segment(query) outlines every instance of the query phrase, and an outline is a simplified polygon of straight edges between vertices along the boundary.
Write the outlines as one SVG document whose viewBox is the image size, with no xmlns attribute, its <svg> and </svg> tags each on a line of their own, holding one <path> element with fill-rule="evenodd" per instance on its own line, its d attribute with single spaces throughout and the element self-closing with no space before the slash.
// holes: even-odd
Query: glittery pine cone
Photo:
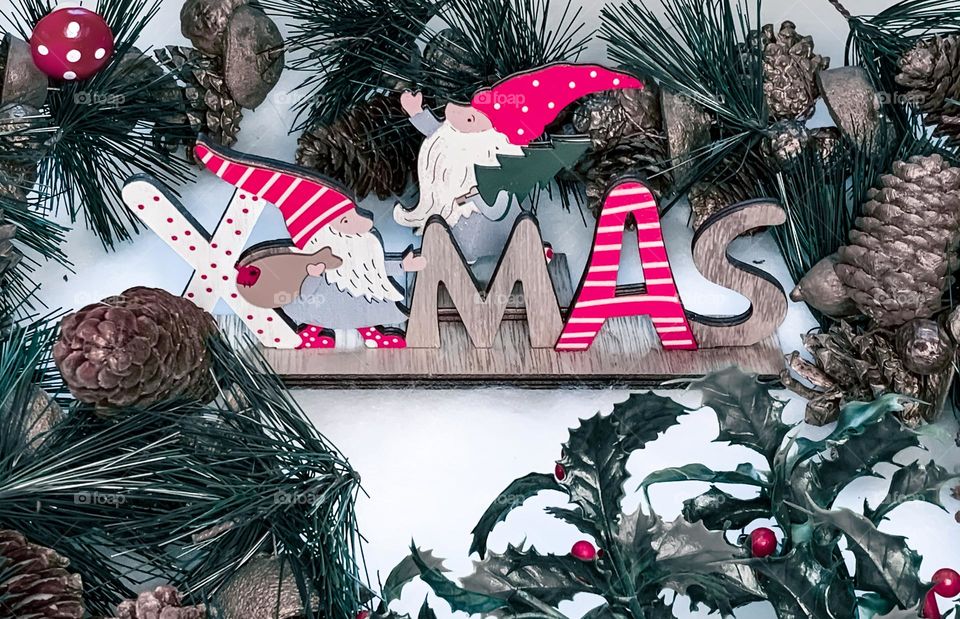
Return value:
<svg viewBox="0 0 960 619">
<path fill-rule="evenodd" d="M 202 604 L 191 606 L 183 606 L 180 594 L 176 588 L 171 586 L 158 586 L 152 591 L 143 592 L 134 600 L 126 600 L 118 605 L 115 619 L 206 619 L 207 615 L 206 606 Z"/>
<path fill-rule="evenodd" d="M 82 596 L 82 582 L 79 575 L 70 573 L 67 569 L 71 563 L 52 549 L 32 544 L 19 532 L 8 530 L 0 530 L 0 617 L 22 619 L 81 619 L 84 615 Z"/>
<path fill-rule="evenodd" d="M 380 94 L 350 108 L 339 119 L 327 125 L 318 125 L 306 130 L 299 140 L 297 162 L 302 166 L 313 169 L 348 186 L 361 200 L 372 193 L 382 200 L 403 193 L 411 179 L 415 180 L 418 151 L 422 137 L 411 128 L 399 102 L 399 96 L 394 94 Z"/>
<path fill-rule="evenodd" d="M 763 87 L 770 114 L 773 120 L 793 119 L 804 120 L 812 116 L 819 94 L 816 78 L 818 71 L 829 68 L 829 58 L 825 58 L 815 53 L 813 39 L 809 36 L 803 36 L 797 33 L 795 24 L 784 20 L 778 33 L 770 23 L 763 27 L 761 34 L 764 49 L 763 64 L 764 83 Z"/>
<path fill-rule="evenodd" d="M 924 115 L 924 123 L 934 127 L 934 136 L 947 137 L 951 144 L 960 146 L 960 60 L 960 34 L 936 36 L 921 40 L 900 59 L 896 83 L 907 91 L 907 97 L 919 106 Z"/>
<path fill-rule="evenodd" d="M 211 376 L 207 340 L 217 329 L 212 317 L 191 302 L 162 290 L 138 287 L 84 308 L 66 317 L 61 324 L 61 335 L 54 347 L 54 358 L 66 383 L 76 398 L 104 409 L 112 407 L 145 407 L 169 399 L 188 399 L 208 402 L 215 396 L 215 387 Z"/>
<path fill-rule="evenodd" d="M 863 332 L 845 322 L 832 326 L 827 332 L 804 335 L 804 347 L 813 358 L 813 363 L 806 361 L 795 351 L 788 359 L 789 369 L 815 386 L 812 389 L 799 382 L 785 369 L 781 380 L 788 389 L 809 400 L 806 413 L 806 422 L 816 425 L 823 425 L 836 420 L 843 405 L 854 401 L 868 402 L 890 392 L 917 399 L 904 404 L 904 410 L 899 414 L 903 421 L 911 425 L 936 419 L 949 387 L 953 371 L 952 367 L 932 374 L 912 373 L 898 350 L 895 333 L 887 330 L 873 329 Z"/>
<path fill-rule="evenodd" d="M 942 308 L 942 297 L 958 264 L 957 248 L 960 241 L 960 168 L 952 167 L 939 154 L 893 163 L 893 173 L 881 176 L 880 187 L 869 192 L 869 199 L 849 236 L 849 244 L 839 250 L 836 273 L 860 311 L 881 326 L 899 326 L 915 318 L 930 318 Z"/>
</svg>

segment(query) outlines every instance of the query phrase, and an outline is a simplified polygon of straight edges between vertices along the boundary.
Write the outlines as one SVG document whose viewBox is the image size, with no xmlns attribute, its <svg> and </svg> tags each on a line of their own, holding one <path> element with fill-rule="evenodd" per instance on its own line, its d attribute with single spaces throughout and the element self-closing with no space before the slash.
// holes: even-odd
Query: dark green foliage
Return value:
<svg viewBox="0 0 960 619">
<path fill-rule="evenodd" d="M 497 155 L 499 167 L 489 166 L 476 166 L 477 185 L 480 195 L 487 204 L 494 204 L 500 190 L 506 191 L 520 201 L 524 200 L 536 189 L 547 188 L 560 171 L 572 168 L 590 147 L 590 141 L 586 139 L 573 139 L 555 138 L 549 143 L 534 144 L 524 149 L 523 156 L 505 155 Z"/>
<path fill-rule="evenodd" d="M 664 587 L 688 594 L 694 601 L 729 615 L 734 607 L 759 599 L 760 590 L 751 571 L 732 562 L 742 556 L 742 550 L 728 543 L 722 534 L 683 520 L 667 523 L 639 509 L 627 514 L 622 509 L 627 458 L 676 424 L 686 410 L 671 400 L 650 394 L 632 396 L 616 406 L 610 415 L 595 415 L 571 431 L 559 464 L 564 468 L 563 479 L 535 472 L 513 482 L 495 500 L 474 529 L 473 549 L 480 554 L 473 571 L 458 584 L 424 561 L 414 546 L 411 560 L 422 563 L 421 578 L 454 609 L 472 613 L 491 613 L 505 617 L 535 616 L 563 619 L 557 605 L 583 592 L 603 596 L 603 604 L 589 613 L 588 617 L 628 617 L 649 619 L 673 616 L 671 607 L 659 598 Z M 546 512 L 574 526 L 593 539 L 602 552 L 595 560 L 582 560 L 570 554 L 544 554 L 535 549 L 509 545 L 504 553 L 489 552 L 485 545 L 491 529 L 515 508 L 542 489 L 564 492 L 573 507 L 549 507 Z M 398 566 L 394 573 L 408 573 L 408 569 Z"/>
<path fill-rule="evenodd" d="M 193 402 L 168 402 L 147 410 L 117 410 L 106 420 L 77 404 L 32 452 L 4 433 L 0 454 L 0 527 L 17 529 L 36 542 L 59 550 L 84 579 L 88 609 L 97 614 L 109 614 L 113 604 L 134 594 L 127 588 L 138 584 L 129 571 L 131 561 L 144 579 L 159 578 L 176 584 L 194 600 L 209 598 L 243 561 L 258 551 L 285 555 L 307 603 L 314 592 L 321 605 L 312 609 L 328 617 L 353 618 L 361 605 L 362 582 L 355 560 L 357 538 L 353 507 L 359 479 L 339 453 L 313 428 L 249 340 L 234 348 L 218 338 L 210 343 L 215 373 L 222 397 L 206 407 Z M 4 363 L 19 369 L 23 386 L 37 383 L 48 360 L 53 331 L 38 331 L 36 344 L 12 341 L 2 350 Z"/>
<path fill-rule="evenodd" d="M 82 217 L 107 248 L 130 238 L 130 233 L 139 229 L 137 219 L 124 207 L 121 192 L 125 179 L 137 172 L 148 172 L 169 184 L 180 184 L 192 178 L 186 162 L 169 153 L 156 138 L 156 133 L 173 128 L 170 119 L 178 117 L 182 103 L 178 98 L 156 96 L 154 90 L 165 76 L 149 76 L 133 69 L 136 57 L 152 62 L 134 47 L 140 34 L 160 8 L 160 0 L 99 0 L 93 9 L 104 17 L 115 36 L 115 50 L 110 64 L 89 79 L 58 83 L 50 89 L 44 111 L 49 117 L 49 139 L 45 143 L 46 153 L 40 163 L 38 186 L 58 204 L 66 207 L 72 218 Z M 52 10 L 56 3 L 51 0 L 14 0 L 10 9 L 0 12 L 25 39 L 36 22 Z"/>
</svg>

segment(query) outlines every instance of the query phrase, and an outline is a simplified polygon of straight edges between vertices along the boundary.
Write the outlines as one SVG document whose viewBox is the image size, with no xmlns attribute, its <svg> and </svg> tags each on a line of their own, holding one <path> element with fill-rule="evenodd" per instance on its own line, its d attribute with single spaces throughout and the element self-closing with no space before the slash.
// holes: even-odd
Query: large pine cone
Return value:
<svg viewBox="0 0 960 619">
<path fill-rule="evenodd" d="M 915 398 L 916 402 L 906 403 L 900 415 L 905 422 L 913 425 L 936 418 L 948 390 L 953 371 L 952 367 L 937 373 L 922 375 L 911 372 L 898 352 L 893 331 L 873 329 L 862 333 L 844 321 L 833 326 L 827 332 L 804 335 L 804 346 L 814 359 L 812 364 L 801 358 L 796 351 L 789 358 L 789 368 L 820 389 L 811 389 L 796 381 L 786 369 L 782 375 L 782 381 L 787 388 L 808 399 L 806 419 L 809 424 L 822 425 L 836 420 L 843 405 L 854 401 L 869 402 L 889 392 Z"/>
<path fill-rule="evenodd" d="M 183 120 L 189 137 L 183 140 L 190 147 L 198 133 L 206 133 L 215 143 L 225 146 L 231 146 L 236 143 L 242 117 L 242 107 L 233 99 L 225 80 L 222 61 L 219 57 L 208 56 L 192 48 L 169 46 L 156 52 L 158 61 L 169 69 L 182 83 L 185 106 L 185 116 Z"/>
<path fill-rule="evenodd" d="M 829 68 L 829 59 L 814 53 L 814 42 L 810 36 L 802 36 L 796 32 L 796 24 L 784 20 L 779 31 L 775 34 L 773 24 L 768 24 L 763 27 L 761 34 L 764 50 L 763 66 L 764 80 L 763 88 L 770 115 L 773 120 L 795 119 L 804 120 L 812 116 L 819 94 L 816 78 L 818 71 Z"/>
<path fill-rule="evenodd" d="M 881 188 L 870 190 L 869 199 L 849 236 L 849 244 L 839 250 L 836 273 L 860 311 L 881 326 L 898 326 L 914 318 L 929 318 L 942 308 L 941 298 L 957 265 L 957 250 L 960 239 L 960 168 L 952 167 L 938 154 L 927 157 L 912 157 L 909 161 L 893 163 L 893 173 L 881 176 Z"/>
<path fill-rule="evenodd" d="M 693 186 L 688 195 L 692 218 L 691 225 L 695 231 L 711 216 L 719 210 L 738 203 L 760 197 L 761 192 L 757 183 L 757 179 L 766 177 L 766 173 L 752 153 L 739 154 L 731 156 L 710 173 L 709 177 Z"/>
<path fill-rule="evenodd" d="M 396 94 L 379 94 L 366 101 L 351 107 L 338 119 L 329 125 L 319 125 L 309 129 L 300 137 L 297 158 L 298 163 L 344 184 L 352 189 L 361 200 L 372 193 L 382 200 L 403 193 L 411 179 L 415 179 L 418 150 L 422 137 L 410 125 Z"/>
<path fill-rule="evenodd" d="M 586 194 L 589 208 L 595 216 L 599 216 L 603 199 L 612 182 L 625 175 L 635 175 L 646 180 L 655 192 L 662 193 L 669 185 L 669 164 L 667 159 L 665 138 L 657 134 L 640 132 L 622 138 L 610 144 L 603 152 L 603 158 L 593 158 L 593 163 L 581 174 L 586 183 Z"/>
<path fill-rule="evenodd" d="M 217 329 L 212 317 L 191 302 L 162 290 L 137 287 L 68 315 L 62 322 L 60 339 L 54 347 L 54 358 L 67 385 L 78 400 L 102 407 L 143 407 L 173 398 L 183 398 L 208 402 L 215 394 L 206 339 Z"/>
<path fill-rule="evenodd" d="M 51 549 L 32 544 L 20 533 L 8 530 L 0 530 L 0 617 L 20 619 L 81 619 L 84 615 L 81 577 L 68 571 L 69 561 Z"/>
<path fill-rule="evenodd" d="M 960 144 L 960 90 L 960 35 L 950 34 L 921 40 L 899 60 L 899 72 L 895 79 L 897 84 L 908 90 L 908 97 L 917 104 L 924 113 L 925 124 L 935 127 L 934 135 L 947 137 L 952 145 Z"/>
<path fill-rule="evenodd" d="M 180 594 L 176 588 L 171 586 L 158 586 L 152 591 L 143 592 L 134 600 L 126 600 L 118 605 L 115 619 L 205 619 L 207 615 L 206 606 L 202 604 L 191 606 L 183 606 Z"/>
</svg>

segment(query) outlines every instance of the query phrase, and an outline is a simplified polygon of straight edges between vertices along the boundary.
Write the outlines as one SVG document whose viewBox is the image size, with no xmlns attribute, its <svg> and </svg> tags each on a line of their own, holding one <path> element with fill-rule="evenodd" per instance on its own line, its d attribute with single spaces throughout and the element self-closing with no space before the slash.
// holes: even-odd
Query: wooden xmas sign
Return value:
<svg viewBox="0 0 960 619">
<path fill-rule="evenodd" d="M 196 269 L 184 294 L 209 311 L 222 298 L 262 343 L 275 370 L 291 384 L 316 386 L 479 385 L 575 386 L 656 384 L 668 379 L 699 376 L 733 364 L 768 377 L 778 374 L 784 362 L 774 334 L 786 313 L 786 294 L 768 274 L 727 256 L 729 242 L 754 229 L 784 223 L 784 211 L 770 200 L 741 203 L 717 213 L 699 229 L 692 246 L 695 265 L 708 280 L 744 295 L 752 305 L 741 317 L 702 317 L 685 309 L 665 246 L 656 197 L 640 178 L 620 178 L 609 187 L 595 227 L 589 259 L 574 290 L 564 255 L 545 242 L 536 219 L 519 207 L 526 194 L 575 162 L 588 143 L 582 138 L 533 142 L 564 107 L 590 92 L 643 86 L 634 77 L 594 65 L 561 64 L 514 76 L 476 94 L 469 104 L 448 104 L 441 121 L 425 108 L 418 93 L 403 93 L 401 104 L 424 137 L 419 162 L 420 193 L 416 204 L 397 204 L 392 215 L 399 225 L 411 228 L 421 247 L 397 254 L 387 252 L 369 214 L 358 207 L 350 191 L 331 180 L 299 168 L 218 147 L 201 139 L 195 153 L 206 168 L 238 189 L 215 231 L 205 231 L 158 181 L 134 176 L 123 190 L 127 206 Z M 290 237 L 249 247 L 246 241 L 266 202 L 280 209 Z M 644 283 L 622 287 L 618 282 L 625 233 L 636 233 Z"/>
</svg>

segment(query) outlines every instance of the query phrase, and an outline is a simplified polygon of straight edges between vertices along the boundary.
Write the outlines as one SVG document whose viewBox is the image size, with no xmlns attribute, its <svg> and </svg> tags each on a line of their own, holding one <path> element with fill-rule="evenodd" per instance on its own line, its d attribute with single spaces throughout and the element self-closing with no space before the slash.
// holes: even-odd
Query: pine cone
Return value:
<svg viewBox="0 0 960 619">
<path fill-rule="evenodd" d="M 361 199 L 372 193 L 381 199 L 403 194 L 411 178 L 415 179 L 417 158 L 421 137 L 410 125 L 395 94 L 380 94 L 349 109 L 338 119 L 331 124 L 314 126 L 301 136 L 297 153 L 297 162 L 304 167 L 311 168 L 348 186 Z"/>
<path fill-rule="evenodd" d="M 804 123 L 792 120 L 776 122 L 768 131 L 767 135 L 761 145 L 763 155 L 778 169 L 790 169 L 797 163 L 798 159 L 807 149 L 815 148 L 824 162 L 831 161 L 840 142 L 841 136 L 839 130 L 834 127 L 807 129 Z"/>
<path fill-rule="evenodd" d="M 8 530 L 0 530 L 0 617 L 22 619 L 81 619 L 84 615 L 82 596 L 81 576 L 68 572 L 69 561 L 51 549 L 32 544 L 20 533 Z"/>
<path fill-rule="evenodd" d="M 26 201 L 28 193 L 32 190 L 37 178 L 38 163 L 44 154 L 44 145 L 41 138 L 42 133 L 35 131 L 46 123 L 40 116 L 39 111 L 25 104 L 9 104 L 0 107 L 0 195 L 20 201 Z"/>
<path fill-rule="evenodd" d="M 926 124 L 935 127 L 934 136 L 947 137 L 951 145 L 960 145 L 960 96 L 960 34 L 937 36 L 921 40 L 899 60 L 899 72 L 895 79 L 897 84 L 908 90 L 908 97 L 920 107 Z"/>
<path fill-rule="evenodd" d="M 192 48 L 169 46 L 156 52 L 158 61 L 176 75 L 182 83 L 185 106 L 185 115 L 183 119 L 185 133 L 182 139 L 188 146 L 192 146 L 198 133 L 206 133 L 215 143 L 225 146 L 231 146 L 236 143 L 242 117 L 242 108 L 232 97 L 225 81 L 222 62 L 218 57 L 208 56 Z"/>
<path fill-rule="evenodd" d="M 951 275 L 958 265 L 957 248 L 960 241 L 960 168 L 951 167 L 939 154 L 893 163 L 893 174 L 881 176 L 881 188 L 869 191 L 869 199 L 849 236 L 849 244 L 839 250 L 836 273 L 860 311 L 881 326 L 897 326 L 915 318 L 929 318 L 942 308 L 941 296 L 950 282 Z"/>
<path fill-rule="evenodd" d="M 884 394 L 893 393 L 915 398 L 919 401 L 904 404 L 904 410 L 899 414 L 905 422 L 914 425 L 936 417 L 950 384 L 953 367 L 935 374 L 921 375 L 909 371 L 897 351 L 894 333 L 880 328 L 861 333 L 845 321 L 833 326 L 825 333 L 809 334 L 803 337 L 804 346 L 814 359 L 814 364 L 804 361 L 796 351 L 790 356 L 788 366 L 820 390 L 811 389 L 798 382 L 785 370 L 781 378 L 787 388 L 808 399 L 806 419 L 809 424 L 822 425 L 835 421 L 842 406 L 853 401 L 870 402 Z"/>
<path fill-rule="evenodd" d="M 190 40 L 193 46 L 205 54 L 212 56 L 221 56 L 224 51 L 224 37 L 230 16 L 240 6 L 246 4 L 248 0 L 186 0 L 181 9 L 180 18 L 182 34 Z"/>
<path fill-rule="evenodd" d="M 22 258 L 22 255 L 13 244 L 16 233 L 16 227 L 14 224 L 4 223 L 3 211 L 0 209 L 0 291 L 5 285 L 4 275 L 17 266 Z"/>
<path fill-rule="evenodd" d="M 153 591 L 143 592 L 134 600 L 126 600 L 118 605 L 115 619 L 205 619 L 207 615 L 206 606 L 202 604 L 191 606 L 182 606 L 181 596 L 176 588 L 172 586 L 158 586 Z"/>
<path fill-rule="evenodd" d="M 773 120 L 795 119 L 804 120 L 812 116 L 819 94 L 816 78 L 818 72 L 829 67 L 829 59 L 814 53 L 814 42 L 810 36 L 802 36 L 797 33 L 795 24 L 784 20 L 778 33 L 774 33 L 773 24 L 768 24 L 763 27 L 761 34 L 764 50 L 763 66 L 764 78 L 763 87 L 770 115 Z"/>
<path fill-rule="evenodd" d="M 590 137 L 595 151 L 601 151 L 614 145 L 622 139 L 640 132 L 662 132 L 663 122 L 660 107 L 659 87 L 652 80 L 646 80 L 646 87 L 642 89 L 616 90 L 592 94 L 584 98 L 574 111 L 572 123 L 576 132 Z"/>
<path fill-rule="evenodd" d="M 77 399 L 102 407 L 145 407 L 167 399 L 181 398 L 211 401 L 215 389 L 210 373 L 210 364 L 206 340 L 217 329 L 212 317 L 189 301 L 158 289 L 137 287 L 68 315 L 62 322 L 60 339 L 54 347 L 54 358 L 67 385 Z"/>
<path fill-rule="evenodd" d="M 695 231 L 711 216 L 718 211 L 734 204 L 759 197 L 756 179 L 766 177 L 751 156 L 746 157 L 732 157 L 711 173 L 711 177 L 694 185 L 688 195 L 692 216 L 692 226 Z"/>
<path fill-rule="evenodd" d="M 468 37 L 457 28 L 446 28 L 433 35 L 425 46 L 422 58 L 423 72 L 433 80 L 432 89 L 437 93 L 457 98 L 464 85 L 485 83 L 485 74 L 478 60 L 471 51 Z"/>
<path fill-rule="evenodd" d="M 586 192 L 589 209 L 598 217 L 603 199 L 612 182 L 621 176 L 632 174 L 647 179 L 654 191 L 660 193 L 669 185 L 669 176 L 665 140 L 662 136 L 640 132 L 624 137 L 604 148 L 602 158 L 595 158 L 597 151 L 593 151 L 588 155 L 594 162 L 581 174 L 586 183 Z"/>
</svg>

